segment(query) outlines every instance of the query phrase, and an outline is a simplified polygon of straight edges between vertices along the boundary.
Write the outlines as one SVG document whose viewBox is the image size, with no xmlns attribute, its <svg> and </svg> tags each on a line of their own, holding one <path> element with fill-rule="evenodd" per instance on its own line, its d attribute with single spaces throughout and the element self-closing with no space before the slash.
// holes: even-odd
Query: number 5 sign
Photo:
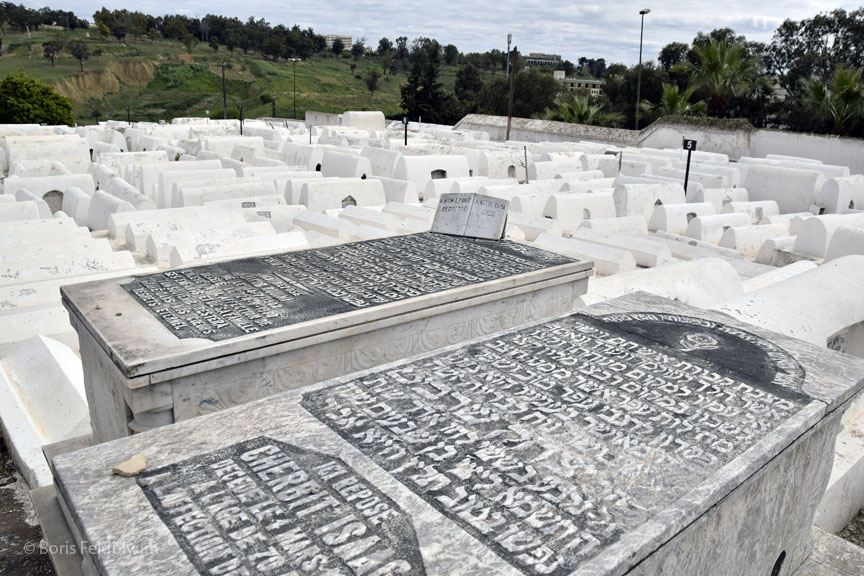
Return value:
<svg viewBox="0 0 864 576">
<path fill-rule="evenodd" d="M 688 151 L 687 158 L 684 183 L 684 190 L 686 196 L 688 185 L 690 165 L 692 153 L 696 149 L 697 141 L 684 138 L 682 138 L 682 145 L 683 149 Z"/>
</svg>

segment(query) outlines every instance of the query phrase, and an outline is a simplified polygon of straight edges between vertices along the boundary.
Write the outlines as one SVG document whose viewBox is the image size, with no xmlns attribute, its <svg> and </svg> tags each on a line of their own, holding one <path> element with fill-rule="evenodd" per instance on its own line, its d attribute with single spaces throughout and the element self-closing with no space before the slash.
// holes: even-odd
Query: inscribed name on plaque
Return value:
<svg viewBox="0 0 864 576">
<path fill-rule="evenodd" d="M 264 437 L 260 437 L 185 461 L 143 473 L 138 479 L 139 486 L 188 559 L 202 575 L 255 574 L 260 576 L 311 575 L 389 574 L 422 576 L 426 574 L 414 529 L 409 517 L 399 506 L 340 459 Z"/>
<path fill-rule="evenodd" d="M 503 235 L 507 216 L 508 200 L 477 194 L 444 193 L 440 197 L 431 231 L 437 233 L 474 238 L 481 238 L 495 240 L 501 239 Z"/>
<path fill-rule="evenodd" d="M 466 286 L 572 263 L 576 260 L 529 246 L 508 241 L 477 240 L 431 233 L 422 233 L 267 256 L 249 258 L 137 277 L 122 288 L 178 338 L 205 338 L 218 341 Z"/>
<path fill-rule="evenodd" d="M 302 406 L 429 504 L 524 574 L 564 576 L 675 502 L 777 428 L 811 401 L 799 391 L 806 374 L 793 356 L 767 340 L 731 326 L 680 315 L 633 313 L 598 317 L 576 314 L 389 368 L 304 394 Z"/>
</svg>

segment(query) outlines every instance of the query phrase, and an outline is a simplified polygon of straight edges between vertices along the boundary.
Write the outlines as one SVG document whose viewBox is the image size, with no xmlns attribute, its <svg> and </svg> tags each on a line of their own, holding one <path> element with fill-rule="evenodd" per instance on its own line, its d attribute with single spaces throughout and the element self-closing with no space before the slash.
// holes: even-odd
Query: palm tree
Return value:
<svg viewBox="0 0 864 576">
<path fill-rule="evenodd" d="M 747 57 L 745 46 L 737 43 L 729 45 L 724 39 L 719 42 L 712 40 L 710 43 L 693 48 L 699 60 L 698 65 L 687 60 L 675 66 L 674 70 L 690 75 L 691 85 L 708 91 L 707 111 L 709 116 L 720 117 L 725 116 L 730 98 L 750 92 L 766 80 L 760 76 L 760 62 L 758 58 Z"/>
<path fill-rule="evenodd" d="M 833 122 L 833 132 L 838 135 L 846 135 L 864 116 L 864 86 L 862 86 L 862 70 L 857 68 L 847 68 L 842 66 L 837 68 L 829 83 L 813 78 L 804 81 L 805 92 L 803 98 L 804 107 L 815 115 L 818 120 L 825 122 Z"/>
<path fill-rule="evenodd" d="M 695 102 L 691 102 L 690 99 L 696 90 L 696 86 L 691 86 L 682 92 L 677 85 L 662 83 L 663 92 L 660 103 L 656 105 L 646 100 L 639 105 L 643 111 L 655 117 L 672 116 L 691 116 L 704 115 L 706 108 L 704 101 Z"/>
<path fill-rule="evenodd" d="M 602 126 L 619 126 L 624 123 L 625 118 L 623 114 L 617 112 L 605 113 L 603 106 L 590 104 L 587 97 L 575 96 L 569 101 L 557 101 L 555 109 L 547 112 L 547 119 L 562 122 Z"/>
</svg>

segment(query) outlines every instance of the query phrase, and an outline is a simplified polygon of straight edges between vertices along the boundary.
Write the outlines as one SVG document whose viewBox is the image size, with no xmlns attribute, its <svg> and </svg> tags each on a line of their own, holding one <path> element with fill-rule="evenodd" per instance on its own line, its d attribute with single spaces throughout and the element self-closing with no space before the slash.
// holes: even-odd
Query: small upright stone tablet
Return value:
<svg viewBox="0 0 864 576">
<path fill-rule="evenodd" d="M 441 195 L 431 230 L 433 232 L 458 236 L 498 240 L 502 238 L 506 222 L 507 215 L 508 201 L 495 197 L 477 194 L 446 193 Z"/>
</svg>

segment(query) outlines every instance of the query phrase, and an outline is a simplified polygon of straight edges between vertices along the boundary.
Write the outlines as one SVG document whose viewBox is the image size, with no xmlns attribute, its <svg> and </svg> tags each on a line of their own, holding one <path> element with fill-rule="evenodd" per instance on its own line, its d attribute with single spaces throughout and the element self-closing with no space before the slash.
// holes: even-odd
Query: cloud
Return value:
<svg viewBox="0 0 864 576">
<path fill-rule="evenodd" d="M 250 16 L 276 24 L 310 26 L 319 34 L 337 33 L 366 38 L 373 47 L 381 37 L 431 37 L 444 44 L 453 43 L 463 52 L 480 52 L 495 48 L 505 51 L 507 33 L 513 33 L 513 42 L 522 53 L 536 52 L 555 53 L 574 61 L 580 57 L 605 58 L 607 62 L 636 63 L 639 54 L 640 9 L 650 8 L 652 12 L 645 17 L 643 60 L 655 59 L 663 46 L 673 41 L 689 43 L 698 32 L 728 27 L 752 40 L 769 42 L 777 26 L 786 18 L 798 20 L 839 8 L 853 10 L 859 7 L 853 2 L 787 1 L 758 4 L 742 0 L 715 2 L 677 0 L 660 2 L 646 1 L 551 3 L 545 0 L 504 0 L 469 2 L 462 0 L 405 0 L 398 2 L 379 0 L 329 0 L 291 4 L 257 0 L 238 2 L 192 0 L 177 4 L 148 0 L 125 4 L 106 3 L 101 0 L 57 0 L 48 2 L 52 8 L 70 10 L 88 19 L 105 4 L 110 9 L 125 7 L 155 15 L 180 13 L 193 17 L 211 13 L 237 17 L 245 21 Z M 36 9 L 46 2 L 23 2 Z"/>
</svg>

